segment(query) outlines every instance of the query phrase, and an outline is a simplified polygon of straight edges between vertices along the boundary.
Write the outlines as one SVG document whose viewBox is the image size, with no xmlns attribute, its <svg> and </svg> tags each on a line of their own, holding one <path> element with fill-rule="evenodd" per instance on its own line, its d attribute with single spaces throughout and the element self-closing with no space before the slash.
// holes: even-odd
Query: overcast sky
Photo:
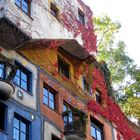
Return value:
<svg viewBox="0 0 140 140">
<path fill-rule="evenodd" d="M 117 20 L 121 23 L 122 27 L 118 36 L 119 41 L 120 40 L 124 40 L 127 46 L 127 51 L 130 57 L 134 59 L 136 63 L 140 66 L 140 0 L 84 0 L 85 3 L 89 5 L 92 10 L 94 15 L 96 16 L 100 15 L 104 13 L 111 17 L 113 21 Z"/>
</svg>

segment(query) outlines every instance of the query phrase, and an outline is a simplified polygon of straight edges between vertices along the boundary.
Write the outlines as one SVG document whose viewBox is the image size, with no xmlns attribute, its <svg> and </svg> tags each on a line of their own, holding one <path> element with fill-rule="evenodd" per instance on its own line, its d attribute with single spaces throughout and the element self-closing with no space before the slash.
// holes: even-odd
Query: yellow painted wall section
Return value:
<svg viewBox="0 0 140 140">
<path fill-rule="evenodd" d="M 51 50 L 47 48 L 40 48 L 38 47 L 37 49 L 33 49 L 21 50 L 20 53 L 21 53 L 31 61 L 35 64 L 39 66 L 43 69 L 49 73 L 53 72 L 55 69 L 54 63 L 57 61 L 57 56 L 56 54 L 57 50 L 55 49 Z"/>
<path fill-rule="evenodd" d="M 86 95 L 82 88 L 82 76 L 79 75 L 77 78 L 76 75 L 77 71 L 82 70 L 83 67 L 84 69 L 83 63 L 84 62 L 82 62 L 62 51 L 58 51 L 58 48 L 52 49 L 47 48 L 43 47 L 27 47 L 27 49 L 24 49 L 20 50 L 20 53 L 24 55 L 26 57 L 32 62 L 40 67 L 45 71 L 50 74 L 62 83 L 63 83 L 63 85 L 73 93 L 79 95 L 84 98 L 90 98 L 92 97 L 87 97 L 87 93 Z M 64 76 L 59 74 L 57 64 L 58 60 L 58 56 L 62 58 L 63 60 L 69 64 L 70 68 L 70 74 L 71 78 L 69 79 Z"/>
</svg>

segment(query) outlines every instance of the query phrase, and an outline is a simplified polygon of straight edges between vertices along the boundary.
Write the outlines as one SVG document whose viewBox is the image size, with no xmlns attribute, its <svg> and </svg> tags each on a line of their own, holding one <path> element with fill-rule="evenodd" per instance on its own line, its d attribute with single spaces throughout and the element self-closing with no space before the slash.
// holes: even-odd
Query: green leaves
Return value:
<svg viewBox="0 0 140 140">
<path fill-rule="evenodd" d="M 112 20 L 107 16 L 105 15 L 101 17 L 95 17 L 94 20 L 94 24 L 95 32 L 97 33 L 98 37 L 98 45 L 97 43 L 98 48 L 102 48 L 103 50 L 103 45 L 105 45 L 105 46 L 111 43 L 113 43 L 114 39 L 114 34 L 118 32 L 121 26 L 119 22 L 118 21 L 114 22 L 112 22 Z"/>
<path fill-rule="evenodd" d="M 112 83 L 112 84 L 114 88 L 114 93 L 116 97 L 117 100 L 121 106 L 126 115 L 135 117 L 140 120 L 140 70 L 134 62 L 128 55 L 125 50 L 126 46 L 124 42 L 125 41 L 118 41 L 117 43 L 115 38 L 121 27 L 120 23 L 117 21 L 112 21 L 108 16 L 104 15 L 103 16 L 94 18 L 94 23 L 95 31 L 97 35 L 98 45 L 98 49 L 97 60 L 100 61 L 105 61 L 108 65 L 108 67 L 111 73 Z"/>
</svg>

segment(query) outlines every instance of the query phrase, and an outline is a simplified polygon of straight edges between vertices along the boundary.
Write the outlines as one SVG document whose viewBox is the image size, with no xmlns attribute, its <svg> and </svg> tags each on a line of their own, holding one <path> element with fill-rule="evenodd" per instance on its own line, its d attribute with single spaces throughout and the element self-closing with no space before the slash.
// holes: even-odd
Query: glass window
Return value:
<svg viewBox="0 0 140 140">
<path fill-rule="evenodd" d="M 100 105 L 101 103 L 101 95 L 100 94 L 96 89 L 95 93 L 96 103 L 97 101 Z"/>
<path fill-rule="evenodd" d="M 13 140 L 29 140 L 29 123 L 30 125 L 29 121 L 25 120 L 24 118 L 19 116 L 20 115 L 15 114 L 14 118 L 13 131 Z"/>
<path fill-rule="evenodd" d="M 0 78 L 4 78 L 4 71 L 5 67 L 4 69 L 4 64 L 0 64 Z"/>
<path fill-rule="evenodd" d="M 73 124 L 73 115 L 72 110 L 69 105 L 65 104 L 63 106 L 63 112 L 68 112 L 68 115 L 65 115 L 63 119 L 64 119 L 64 126 L 68 125 L 69 124 Z"/>
<path fill-rule="evenodd" d="M 50 11 L 53 16 L 58 19 L 59 17 L 59 11 L 57 7 L 52 3 L 50 3 Z"/>
<path fill-rule="evenodd" d="M 58 58 L 58 69 L 59 73 L 63 75 L 68 78 L 70 78 L 69 67 L 69 65 L 62 60 L 63 59 Z"/>
<path fill-rule="evenodd" d="M 89 92 L 87 93 L 91 93 L 91 89 L 85 77 L 86 76 L 82 76 L 82 86 L 83 90 Z"/>
<path fill-rule="evenodd" d="M 91 136 L 95 138 L 93 139 L 99 140 L 103 140 L 103 128 L 102 124 L 93 118 L 91 118 Z"/>
<path fill-rule="evenodd" d="M 22 12 L 23 10 L 26 14 L 30 15 L 30 9 L 31 1 L 29 0 L 15 0 L 15 4 L 22 9 Z"/>
<path fill-rule="evenodd" d="M 57 93 L 51 92 L 53 91 L 49 88 L 45 86 L 44 85 L 43 92 L 43 103 L 50 107 L 50 108 L 54 110 L 55 108 L 55 94 Z"/>
<path fill-rule="evenodd" d="M 96 137 L 96 131 L 95 127 L 91 126 L 91 135 L 94 137 Z"/>
<path fill-rule="evenodd" d="M 85 25 L 85 15 L 79 8 L 78 10 L 78 14 L 79 22 Z"/>
<path fill-rule="evenodd" d="M 29 71 L 24 67 L 18 63 L 16 61 L 16 64 L 18 68 L 18 69 L 14 78 L 14 83 L 19 86 L 23 89 L 29 92 L 31 92 L 31 72 Z"/>
</svg>

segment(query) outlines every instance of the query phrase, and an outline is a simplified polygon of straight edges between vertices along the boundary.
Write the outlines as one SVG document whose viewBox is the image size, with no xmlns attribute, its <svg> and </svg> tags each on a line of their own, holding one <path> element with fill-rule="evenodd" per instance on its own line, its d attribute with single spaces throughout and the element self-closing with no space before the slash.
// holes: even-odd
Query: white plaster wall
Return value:
<svg viewBox="0 0 140 140">
<path fill-rule="evenodd" d="M 4 5 L 5 9 L 4 15 L 14 22 L 16 25 L 18 22 L 18 27 L 20 28 L 34 39 L 38 39 L 43 38 L 41 39 L 49 38 L 68 39 L 74 38 L 73 37 L 73 33 L 69 32 L 61 23 L 61 21 L 59 21 L 54 17 L 50 14 L 50 3 L 51 1 L 55 2 L 57 6 L 60 11 L 60 15 L 65 7 L 64 6 L 64 0 L 32 0 L 31 7 L 31 17 L 30 17 L 27 15 L 20 9 L 16 6 L 14 2 L 16 0 L 4 0 L 6 1 L 5 6 Z M 79 5 L 77 1 L 78 0 L 72 0 L 72 8 L 74 8 L 77 13 L 75 13 L 78 17 L 78 9 Z M 81 35 L 80 35 L 76 37 L 76 39 L 81 45 L 83 44 L 82 40 Z M 2 13 L 1 11 L 0 13 Z"/>
<path fill-rule="evenodd" d="M 37 96 L 36 94 L 37 80 L 37 70 L 35 66 L 30 63 L 20 55 L 14 51 L 8 51 L 3 49 L 2 54 L 3 55 L 8 58 L 10 59 L 17 60 L 17 62 L 18 62 L 30 71 L 32 72 L 32 94 L 27 93 L 26 91 L 15 85 L 15 92 L 12 96 L 13 100 L 14 99 L 21 104 L 32 109 L 37 110 L 37 98 L 36 100 Z M 17 91 L 21 91 L 23 94 L 23 99 L 20 99 L 17 95 Z M 1 46 L 0 48 L 2 48 Z"/>
<path fill-rule="evenodd" d="M 67 140 L 66 139 L 65 137 L 61 138 L 61 132 L 57 130 L 54 126 L 49 124 L 50 123 L 44 122 L 44 140 L 52 140 L 52 134 L 53 134 L 59 138 L 63 140 Z"/>
</svg>

